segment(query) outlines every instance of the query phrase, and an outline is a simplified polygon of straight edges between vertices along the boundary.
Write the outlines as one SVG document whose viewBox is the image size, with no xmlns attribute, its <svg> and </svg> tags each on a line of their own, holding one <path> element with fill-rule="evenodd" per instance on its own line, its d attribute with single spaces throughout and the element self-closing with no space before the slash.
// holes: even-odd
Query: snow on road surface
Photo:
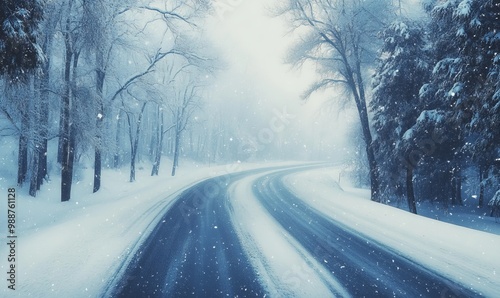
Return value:
<svg viewBox="0 0 500 298">
<path fill-rule="evenodd" d="M 325 169 L 308 171 L 292 175 L 285 178 L 285 182 L 296 195 L 311 206 L 360 233 L 386 246 L 390 247 L 400 254 L 435 271 L 456 282 L 480 292 L 487 297 L 497 297 L 500 292 L 500 259 L 497 254 L 500 247 L 500 236 L 454 225 L 415 215 L 399 209 L 369 201 L 369 194 L 357 191 L 343 191 Z"/>
<path fill-rule="evenodd" d="M 263 173 L 244 178 L 233 185 L 230 191 L 231 203 L 234 209 L 233 222 L 256 270 L 261 274 L 261 279 L 269 291 L 272 297 L 328 297 L 332 296 L 332 290 L 342 297 L 348 297 L 349 295 L 338 281 L 319 263 L 289 234 L 267 212 L 254 195 L 252 188 L 256 179 L 262 177 Z"/>
</svg>

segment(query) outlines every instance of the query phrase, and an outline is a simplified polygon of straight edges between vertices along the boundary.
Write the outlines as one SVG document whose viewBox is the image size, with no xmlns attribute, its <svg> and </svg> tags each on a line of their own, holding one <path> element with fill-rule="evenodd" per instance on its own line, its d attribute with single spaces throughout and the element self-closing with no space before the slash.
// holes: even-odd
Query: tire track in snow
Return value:
<svg viewBox="0 0 500 298">
<path fill-rule="evenodd" d="M 352 296 L 359 297 L 450 297 L 473 297 L 477 294 L 399 255 L 370 239 L 363 237 L 311 207 L 291 193 L 282 182 L 282 177 L 297 171 L 282 171 L 255 180 L 254 194 L 273 218 L 299 243 L 339 280 Z"/>
<path fill-rule="evenodd" d="M 236 233 L 233 223 L 233 206 L 227 193 L 228 186 L 249 175 L 277 169 L 273 168 L 252 170 L 205 180 L 182 192 L 161 217 L 151 233 L 135 252 L 118 279 L 107 290 L 106 295 L 116 297 L 182 297 L 186 296 L 201 297 L 265 297 L 269 292 L 266 280 L 267 273 L 250 262 L 247 248 L 242 247 L 240 235 Z M 287 285 L 282 282 L 281 289 Z M 293 279 L 293 275 L 284 278 Z M 304 251 L 300 254 L 303 259 Z"/>
<path fill-rule="evenodd" d="M 302 246 L 295 238 L 284 230 L 281 226 L 267 211 L 260 203 L 258 198 L 253 193 L 253 187 L 256 180 L 264 175 L 260 174 L 243 179 L 233 185 L 230 190 L 233 213 L 232 220 L 256 270 L 260 273 L 261 281 L 269 290 L 272 297 L 326 297 L 339 296 L 348 297 L 349 295 L 341 284 L 306 250 Z"/>
<path fill-rule="evenodd" d="M 111 296 L 118 297 L 263 297 L 266 292 L 245 253 L 231 223 L 226 201 L 226 188 L 229 181 L 233 181 L 246 174 L 231 175 L 229 180 L 224 180 L 219 177 L 208 179 L 183 192 L 162 218 L 135 255 L 132 261 L 112 292 Z"/>
</svg>

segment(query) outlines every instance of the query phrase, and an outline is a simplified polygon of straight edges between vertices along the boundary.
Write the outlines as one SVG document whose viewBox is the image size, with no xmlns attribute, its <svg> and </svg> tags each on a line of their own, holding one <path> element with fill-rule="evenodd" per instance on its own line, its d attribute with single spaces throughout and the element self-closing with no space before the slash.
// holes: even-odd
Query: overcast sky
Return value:
<svg viewBox="0 0 500 298">
<path fill-rule="evenodd" d="M 273 1 L 259 0 L 219 0 L 218 3 L 227 3 L 216 7 L 216 13 L 209 25 L 209 31 L 212 35 L 213 40 L 222 51 L 224 57 L 228 62 L 229 70 L 225 73 L 229 78 L 245 80 L 250 79 L 253 83 L 273 86 L 274 90 L 282 90 L 294 95 L 300 94 L 308 85 L 311 79 L 311 71 L 304 70 L 300 71 L 290 71 L 290 66 L 285 65 L 283 61 L 289 46 L 292 40 L 292 36 L 286 34 L 286 26 L 282 19 L 272 17 L 268 9 L 269 4 Z"/>
<path fill-rule="evenodd" d="M 335 143 L 339 146 L 344 146 L 343 141 L 346 131 L 346 124 L 351 125 L 358 120 L 354 109 L 341 111 L 330 104 L 330 108 L 326 109 L 325 104 L 334 90 L 314 95 L 307 103 L 300 99 L 301 94 L 309 87 L 315 76 L 314 70 L 312 66 L 295 69 L 284 63 L 287 51 L 292 43 L 294 36 L 288 33 L 290 29 L 283 18 L 273 17 L 270 10 L 275 1 L 263 0 L 216 0 L 215 5 L 216 10 L 213 17 L 208 20 L 207 31 L 212 42 L 217 45 L 228 67 L 219 74 L 212 94 L 215 101 L 232 102 L 246 109 L 250 106 L 265 113 L 274 108 L 281 109 L 285 108 L 296 116 L 294 129 L 299 130 L 294 136 L 304 139 L 304 144 L 313 137 Z M 408 7 L 414 7 L 418 0 L 405 0 L 410 3 Z M 417 10 L 405 8 L 404 10 L 414 12 Z"/>
<path fill-rule="evenodd" d="M 230 101 L 235 101 L 241 106 L 255 108 L 266 117 L 270 117 L 272 109 L 285 110 L 296 117 L 288 130 L 295 130 L 286 137 L 303 139 L 303 145 L 308 146 L 312 138 L 311 132 L 319 134 L 317 138 L 325 139 L 332 138 L 335 133 L 324 131 L 327 123 L 318 124 L 321 120 L 331 122 L 332 117 L 318 117 L 322 100 L 318 97 L 306 103 L 301 99 L 301 95 L 314 79 L 314 69 L 306 67 L 302 69 L 291 69 L 291 66 L 284 63 L 287 51 L 293 40 L 293 36 L 288 33 L 287 23 L 281 18 L 273 17 L 269 9 L 273 1 L 259 0 L 219 0 L 219 8 L 214 17 L 209 23 L 208 30 L 213 41 L 222 52 L 222 56 L 227 60 L 227 68 L 220 73 L 217 80 L 217 86 L 214 92 L 215 100 Z M 336 130 L 341 136 L 340 130 Z"/>
</svg>

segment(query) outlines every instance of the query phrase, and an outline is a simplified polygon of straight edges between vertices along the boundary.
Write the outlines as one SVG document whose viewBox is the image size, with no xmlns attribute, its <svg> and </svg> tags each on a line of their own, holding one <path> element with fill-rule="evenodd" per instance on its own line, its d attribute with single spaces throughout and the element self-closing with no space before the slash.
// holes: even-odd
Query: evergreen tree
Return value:
<svg viewBox="0 0 500 298">
<path fill-rule="evenodd" d="M 406 131 L 411 128 L 419 115 L 421 106 L 419 95 L 419 89 L 429 76 L 429 58 L 425 45 L 423 29 L 418 26 L 407 21 L 396 21 L 386 28 L 380 35 L 384 42 L 381 52 L 380 61 L 373 79 L 373 96 L 371 104 L 371 108 L 374 113 L 373 126 L 376 132 L 374 142 L 377 158 L 379 160 L 382 192 L 387 196 L 393 195 L 402 196 L 405 188 L 407 194 L 408 204 L 411 212 L 417 213 L 413 190 L 413 169 L 416 165 L 416 161 L 410 160 L 409 156 L 412 147 L 407 139 L 403 138 Z"/>
<path fill-rule="evenodd" d="M 6 93 L 6 97 L 13 97 L 12 92 L 16 84 L 21 83 L 25 83 L 24 89 L 32 89 L 28 74 L 32 73 L 39 65 L 43 58 L 42 48 L 37 43 L 37 29 L 43 16 L 43 10 L 42 3 L 37 0 L 18 1 L 14 0 L 5 0 L 0 3 L 0 75 L 6 75 L 7 86 L 12 88 L 10 95 Z M 30 114 L 38 112 L 28 110 L 35 106 L 29 103 L 31 96 L 27 96 L 22 98 L 15 103 L 6 104 L 16 107 L 15 109 L 21 122 L 18 131 L 19 136 L 18 163 L 18 184 L 21 185 L 26 181 L 28 172 L 28 145 L 30 133 Z"/>
<path fill-rule="evenodd" d="M 37 67 L 43 56 L 41 48 L 37 43 L 37 28 L 43 16 L 43 8 L 40 0 L 27 0 L 23 1 L 13 0 L 3 0 L 0 4 L 0 74 L 8 74 L 11 79 L 20 79 L 26 72 L 34 69 Z"/>
<path fill-rule="evenodd" d="M 454 13 L 458 27 L 457 36 L 464 46 L 459 50 L 463 61 L 458 65 L 461 74 L 456 80 L 464 85 L 469 96 L 458 104 L 458 108 L 462 111 L 467 130 L 471 140 L 469 146 L 473 159 L 477 163 L 481 182 L 479 203 L 482 207 L 484 200 L 484 185 L 493 182 L 498 183 L 500 176 L 499 170 L 500 144 L 500 130 L 498 129 L 500 120 L 500 1 L 490 1 L 469 1 L 459 4 Z"/>
<path fill-rule="evenodd" d="M 453 191 L 452 200 L 460 201 L 460 161 L 466 149 L 471 153 L 480 170 L 481 186 L 483 189 L 485 181 L 492 178 L 486 174 L 495 168 L 494 162 L 498 157 L 500 138 L 498 127 L 498 123 L 500 111 L 498 85 L 498 69 L 500 46 L 500 37 L 498 33 L 500 25 L 500 2 L 491 0 L 448 0 L 435 3 L 431 8 L 431 17 L 430 31 L 434 32 L 433 39 L 437 62 L 434 68 L 431 82 L 426 89 L 433 92 L 425 92 L 424 95 L 429 102 L 435 102 L 434 107 L 443 113 L 445 119 L 444 123 L 447 128 L 447 134 L 450 138 L 448 154 L 445 158 L 449 161 L 453 172 Z M 479 204 L 483 202 L 481 189 Z M 471 140 L 465 143 L 464 139 Z"/>
<path fill-rule="evenodd" d="M 442 200 L 446 205 L 450 199 L 454 203 L 461 203 L 461 176 L 462 162 L 464 153 L 463 146 L 465 138 L 463 116 L 458 114 L 460 110 L 456 104 L 466 97 L 463 84 L 454 81 L 460 72 L 456 64 L 460 63 L 459 50 L 462 45 L 457 37 L 457 30 L 453 8 L 458 6 L 461 1 L 452 0 L 448 1 L 437 1 L 426 5 L 431 17 L 429 26 L 432 54 L 436 62 L 432 70 L 432 74 L 428 84 L 424 84 L 420 93 L 423 104 L 423 111 L 412 129 L 414 140 L 422 142 L 428 139 L 428 134 L 435 135 L 446 134 L 446 140 L 441 139 L 437 147 L 435 143 L 431 153 L 424 155 L 420 163 L 423 176 L 417 192 L 430 199 Z"/>
</svg>

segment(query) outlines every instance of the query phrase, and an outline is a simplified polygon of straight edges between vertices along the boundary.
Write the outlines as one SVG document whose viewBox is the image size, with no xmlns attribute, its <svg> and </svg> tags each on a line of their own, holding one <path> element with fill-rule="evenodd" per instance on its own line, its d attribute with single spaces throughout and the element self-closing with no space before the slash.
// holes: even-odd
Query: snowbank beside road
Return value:
<svg viewBox="0 0 500 298">
<path fill-rule="evenodd" d="M 389 206 L 369 201 L 367 194 L 342 190 L 331 177 L 328 171 L 323 169 L 304 172 L 288 176 L 285 180 L 294 193 L 308 204 L 351 229 L 393 249 L 400 254 L 410 259 L 442 274 L 452 280 L 476 290 L 489 297 L 495 297 L 500 291 L 500 259 L 497 252 L 500 247 L 500 236 L 445 223 L 419 216 Z"/>
<path fill-rule="evenodd" d="M 208 169 L 195 171 L 194 175 L 174 178 L 149 177 L 143 172 L 137 183 L 128 183 L 126 177 L 128 173 L 111 170 L 104 172 L 104 188 L 96 194 L 90 194 L 91 188 L 84 183 L 76 186 L 72 200 L 64 203 L 58 202 L 59 180 L 56 178 L 47 185 L 37 198 L 29 197 L 20 189 L 17 208 L 18 234 L 18 250 L 16 292 L 1 287 L 0 296 L 19 297 L 98 297 L 121 263 L 134 248 L 142 235 L 147 235 L 150 225 L 161 211 L 170 204 L 179 190 L 208 175 Z M 4 272 L 6 263 L 2 260 L 0 268 Z M 3 246 L 0 255 L 5 257 Z M 86 190 L 84 186 L 89 187 L 90 191 Z"/>
</svg>

